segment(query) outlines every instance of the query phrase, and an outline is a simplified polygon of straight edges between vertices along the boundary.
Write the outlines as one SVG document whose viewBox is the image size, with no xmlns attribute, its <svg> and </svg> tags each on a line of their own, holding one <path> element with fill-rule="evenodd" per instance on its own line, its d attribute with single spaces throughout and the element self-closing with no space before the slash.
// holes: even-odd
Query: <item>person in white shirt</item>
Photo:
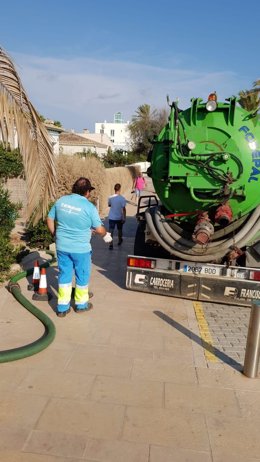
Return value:
<svg viewBox="0 0 260 462">
<path fill-rule="evenodd" d="M 117 182 L 114 187 L 115 194 L 109 197 L 108 201 L 108 205 L 110 209 L 108 217 L 109 219 L 109 231 L 113 238 L 114 230 L 117 225 L 118 237 L 118 245 L 121 245 L 123 241 L 123 225 L 126 219 L 126 200 L 121 194 L 121 185 Z M 112 250 L 113 248 L 113 241 L 109 244 L 109 249 Z"/>
</svg>

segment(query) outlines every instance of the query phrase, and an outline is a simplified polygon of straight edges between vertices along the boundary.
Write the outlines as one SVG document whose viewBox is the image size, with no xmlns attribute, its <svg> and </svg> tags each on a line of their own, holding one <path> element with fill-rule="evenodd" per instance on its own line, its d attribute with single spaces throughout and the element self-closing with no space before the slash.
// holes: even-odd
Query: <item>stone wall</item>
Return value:
<svg viewBox="0 0 260 462">
<path fill-rule="evenodd" d="M 107 203 L 108 197 L 114 193 L 114 187 L 115 183 L 120 183 L 122 187 L 122 195 L 126 194 L 130 192 L 132 188 L 133 180 L 139 170 L 135 166 L 119 167 L 105 169 L 96 158 L 90 159 L 87 162 L 81 159 L 76 159 L 72 157 L 63 156 L 63 160 L 60 156 L 61 165 L 58 171 L 58 179 L 59 191 L 57 191 L 57 198 L 64 194 L 69 194 L 71 191 L 71 186 L 81 175 L 89 178 L 91 182 L 96 188 L 92 195 L 95 202 L 102 217 L 106 216 L 107 210 Z M 25 180 L 16 178 L 9 179 L 4 183 L 4 187 L 9 191 L 9 197 L 12 202 L 21 204 L 22 208 L 19 213 L 21 218 L 26 219 L 27 197 L 26 184 Z"/>
<path fill-rule="evenodd" d="M 27 195 L 26 184 L 25 180 L 17 178 L 12 178 L 14 179 L 9 179 L 3 184 L 4 188 L 8 190 L 10 199 L 12 202 L 21 204 L 22 205 L 22 209 L 20 211 L 20 215 L 21 217 L 25 215 L 25 213 L 27 205 Z"/>
</svg>

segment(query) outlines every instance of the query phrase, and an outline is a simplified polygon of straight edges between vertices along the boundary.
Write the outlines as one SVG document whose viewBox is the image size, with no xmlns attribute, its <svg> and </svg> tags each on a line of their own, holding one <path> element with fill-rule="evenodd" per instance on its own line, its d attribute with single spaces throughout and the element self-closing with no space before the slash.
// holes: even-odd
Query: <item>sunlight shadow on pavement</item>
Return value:
<svg viewBox="0 0 260 462">
<path fill-rule="evenodd" d="M 204 349 L 212 353 L 212 346 L 197 335 L 171 318 L 167 315 L 160 311 L 154 311 L 154 314 L 159 317 L 173 327 L 199 345 Z M 214 354 L 219 360 L 227 364 L 236 370 L 241 371 L 243 367 L 242 365 L 215 347 L 213 347 Z"/>
</svg>

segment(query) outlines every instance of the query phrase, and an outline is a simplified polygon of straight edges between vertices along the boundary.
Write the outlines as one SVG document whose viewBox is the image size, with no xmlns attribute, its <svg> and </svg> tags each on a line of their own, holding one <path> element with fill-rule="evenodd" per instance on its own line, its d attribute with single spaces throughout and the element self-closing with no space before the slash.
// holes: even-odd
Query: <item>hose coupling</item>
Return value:
<svg viewBox="0 0 260 462">
<path fill-rule="evenodd" d="M 8 285 L 7 286 L 8 291 L 11 293 L 13 293 L 13 289 L 18 289 L 21 293 L 21 288 L 19 284 L 16 282 L 9 281 Z"/>
<path fill-rule="evenodd" d="M 215 222 L 219 224 L 220 226 L 224 227 L 230 224 L 232 220 L 233 216 L 232 210 L 230 206 L 227 204 L 221 204 L 217 209 L 215 215 Z"/>
<path fill-rule="evenodd" d="M 203 213 L 199 215 L 192 237 L 193 241 L 199 244 L 203 245 L 207 244 L 210 240 L 214 233 L 214 227 L 209 218 L 207 212 L 203 212 Z"/>
</svg>

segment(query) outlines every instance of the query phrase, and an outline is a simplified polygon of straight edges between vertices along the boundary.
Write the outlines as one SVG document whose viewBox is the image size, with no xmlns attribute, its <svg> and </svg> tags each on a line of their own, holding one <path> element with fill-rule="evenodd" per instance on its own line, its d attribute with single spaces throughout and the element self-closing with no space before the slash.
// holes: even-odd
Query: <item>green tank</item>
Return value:
<svg viewBox="0 0 260 462">
<path fill-rule="evenodd" d="M 172 105 L 168 124 L 162 131 L 154 144 L 151 166 L 151 175 L 155 189 L 164 206 L 171 212 L 192 212 L 200 210 L 214 213 L 219 204 L 228 203 L 232 211 L 232 215 L 234 220 L 246 214 L 256 208 L 260 202 L 260 123 L 256 114 L 251 114 L 237 105 L 236 98 L 231 98 L 227 103 L 216 103 L 216 109 L 212 111 L 207 111 L 207 104 L 200 99 L 193 99 L 190 109 L 179 111 L 176 104 Z M 182 219 L 187 220 L 188 215 Z"/>
<path fill-rule="evenodd" d="M 146 214 L 146 220 L 155 239 L 170 253 L 182 258 L 203 256 L 202 261 L 217 261 L 234 248 L 245 247 L 259 239 L 260 221 L 260 121 L 257 112 L 248 112 L 239 106 L 236 97 L 232 97 L 223 102 L 218 102 L 216 93 L 211 93 L 205 103 L 201 98 L 192 99 L 190 108 L 181 111 L 174 101 L 170 106 L 171 110 L 167 124 L 153 143 L 153 148 L 149 157 L 151 164 L 148 174 L 152 179 L 155 191 L 160 201 L 160 206 Z"/>
</svg>

